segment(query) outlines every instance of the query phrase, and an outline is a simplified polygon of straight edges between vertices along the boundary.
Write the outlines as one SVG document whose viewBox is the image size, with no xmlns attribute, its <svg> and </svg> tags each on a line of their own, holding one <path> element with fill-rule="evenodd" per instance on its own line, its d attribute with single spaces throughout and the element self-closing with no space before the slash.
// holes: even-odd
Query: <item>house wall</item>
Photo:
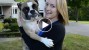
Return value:
<svg viewBox="0 0 89 50">
<path fill-rule="evenodd" d="M 0 2 L 5 3 L 15 2 L 13 1 L 15 0 L 0 0 Z"/>
<path fill-rule="evenodd" d="M 13 5 L 12 8 L 12 16 L 10 17 L 14 18 L 18 18 L 20 14 L 19 15 L 20 11 L 17 6 L 18 5 Z M 17 10 L 17 11 L 16 12 L 16 10 Z"/>
<path fill-rule="evenodd" d="M 11 15 L 11 6 L 3 6 L 3 14 L 5 15 L 4 18 L 9 18 Z"/>
<path fill-rule="evenodd" d="M 2 7 L 2 11 L 4 16 L 5 15 L 4 18 L 9 18 L 10 16 L 11 18 L 17 18 L 19 13 L 17 12 L 17 14 L 16 13 L 12 13 L 16 11 L 13 11 L 13 6 L 17 6 L 17 3 L 19 3 L 19 2 L 15 2 L 14 0 L 8 0 L 7 2 L 6 0 L 0 0 L 0 5 Z M 18 7 L 16 7 L 16 9 L 18 9 Z M 14 9 L 15 9 L 15 8 Z M 18 11 L 18 10 L 17 11 Z"/>
</svg>

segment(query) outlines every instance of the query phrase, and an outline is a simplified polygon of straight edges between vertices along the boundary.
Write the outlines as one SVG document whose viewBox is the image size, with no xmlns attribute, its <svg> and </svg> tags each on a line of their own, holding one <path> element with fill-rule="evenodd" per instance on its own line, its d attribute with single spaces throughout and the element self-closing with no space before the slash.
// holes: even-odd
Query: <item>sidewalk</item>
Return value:
<svg viewBox="0 0 89 50">
<path fill-rule="evenodd" d="M 75 22 L 69 22 L 69 25 L 66 26 L 66 33 L 71 33 L 78 34 L 82 35 L 89 36 L 89 24 L 82 24 Z"/>
<path fill-rule="evenodd" d="M 15 37 L 17 38 L 0 38 L 0 42 L 4 42 L 11 41 L 22 39 L 19 37 Z"/>
</svg>

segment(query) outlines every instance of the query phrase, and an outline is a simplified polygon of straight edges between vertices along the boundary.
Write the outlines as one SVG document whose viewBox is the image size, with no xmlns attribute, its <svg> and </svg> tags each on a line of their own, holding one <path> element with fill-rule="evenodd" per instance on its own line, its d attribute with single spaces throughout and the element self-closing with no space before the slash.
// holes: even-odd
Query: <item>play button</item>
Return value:
<svg viewBox="0 0 89 50">
<path fill-rule="evenodd" d="M 44 19 L 39 20 L 38 24 L 39 28 L 39 30 L 43 32 L 47 32 L 51 30 L 52 26 L 51 20 L 46 18 L 42 18 Z"/>
<path fill-rule="evenodd" d="M 48 26 L 50 24 L 45 23 L 47 22 L 42 21 L 42 28 L 44 28 Z"/>
</svg>

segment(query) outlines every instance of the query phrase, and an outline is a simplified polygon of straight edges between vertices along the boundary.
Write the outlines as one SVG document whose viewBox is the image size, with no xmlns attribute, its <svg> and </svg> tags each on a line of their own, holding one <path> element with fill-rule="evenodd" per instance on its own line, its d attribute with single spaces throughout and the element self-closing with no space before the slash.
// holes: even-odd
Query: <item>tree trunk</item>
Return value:
<svg viewBox="0 0 89 50">
<path fill-rule="evenodd" d="M 75 7 L 75 10 L 76 22 L 78 22 L 78 12 L 79 12 L 77 7 Z"/>
</svg>

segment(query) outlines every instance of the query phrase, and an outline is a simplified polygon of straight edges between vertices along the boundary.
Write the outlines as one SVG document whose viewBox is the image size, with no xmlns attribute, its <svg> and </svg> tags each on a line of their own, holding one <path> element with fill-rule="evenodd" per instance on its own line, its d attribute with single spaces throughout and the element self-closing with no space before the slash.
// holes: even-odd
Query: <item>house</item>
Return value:
<svg viewBox="0 0 89 50">
<path fill-rule="evenodd" d="M 13 0 L 0 0 L 0 17 L 4 16 L 2 17 L 6 18 L 10 18 L 8 17 L 14 18 L 18 18 L 19 14 L 19 12 L 17 11 L 19 11 L 17 6 L 17 2 L 16 2 Z"/>
<path fill-rule="evenodd" d="M 44 11 L 45 6 L 45 0 L 38 0 L 39 6 L 38 5 L 39 11 L 39 13 L 43 16 L 45 16 L 45 12 L 44 14 L 45 10 Z"/>
<path fill-rule="evenodd" d="M 18 18 L 19 16 L 20 9 L 19 11 L 17 4 L 18 2 L 13 1 L 15 0 L 0 0 L 0 17 L 9 18 L 9 17 L 14 18 Z M 45 0 L 38 0 L 39 6 L 39 13 L 43 15 L 44 17 L 44 10 L 45 4 Z M 31 1 L 32 0 L 30 0 L 30 1 Z"/>
</svg>

